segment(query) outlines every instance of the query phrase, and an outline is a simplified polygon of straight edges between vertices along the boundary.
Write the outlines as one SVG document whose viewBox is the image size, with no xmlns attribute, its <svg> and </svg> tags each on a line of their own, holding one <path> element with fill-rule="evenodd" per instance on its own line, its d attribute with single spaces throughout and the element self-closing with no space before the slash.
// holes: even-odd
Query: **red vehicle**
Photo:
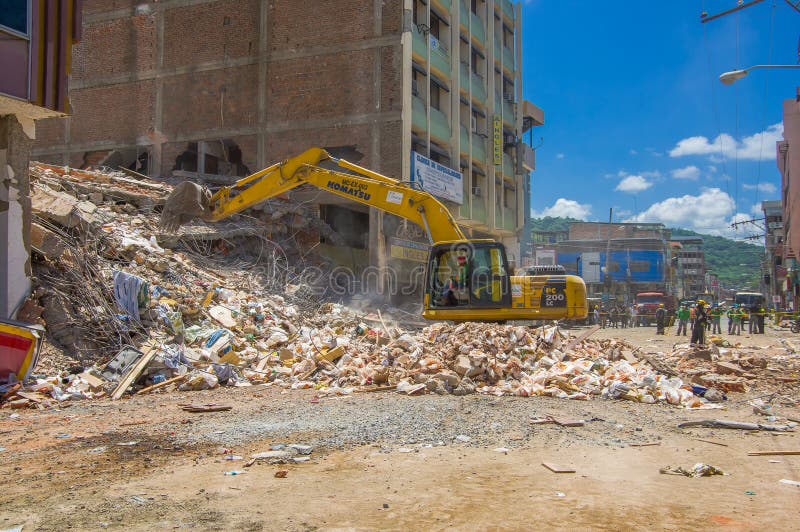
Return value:
<svg viewBox="0 0 800 532">
<path fill-rule="evenodd" d="M 655 313 L 661 303 L 663 304 L 668 316 L 672 315 L 675 311 L 676 303 L 675 297 L 661 292 L 640 292 L 636 294 L 635 301 L 638 319 L 640 325 L 649 325 L 655 322 Z"/>
</svg>

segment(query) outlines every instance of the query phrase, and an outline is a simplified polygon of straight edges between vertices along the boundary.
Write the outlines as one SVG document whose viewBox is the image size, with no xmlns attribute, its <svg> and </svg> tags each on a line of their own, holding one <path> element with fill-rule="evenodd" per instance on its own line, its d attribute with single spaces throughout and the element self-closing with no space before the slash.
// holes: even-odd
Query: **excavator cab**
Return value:
<svg viewBox="0 0 800 532">
<path fill-rule="evenodd" d="M 440 243 L 432 246 L 428 263 L 425 298 L 425 310 L 435 312 L 435 319 L 457 319 L 475 309 L 507 308 L 511 306 L 511 296 L 510 277 L 504 245 L 493 241 L 461 241 L 457 242 Z"/>
</svg>

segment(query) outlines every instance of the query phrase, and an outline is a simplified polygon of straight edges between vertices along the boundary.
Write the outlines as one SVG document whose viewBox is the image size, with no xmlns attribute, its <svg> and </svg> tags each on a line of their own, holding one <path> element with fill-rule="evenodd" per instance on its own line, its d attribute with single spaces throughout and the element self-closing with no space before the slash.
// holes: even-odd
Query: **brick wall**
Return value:
<svg viewBox="0 0 800 532">
<path fill-rule="evenodd" d="M 273 0 L 270 5 L 269 17 L 270 29 L 269 47 L 272 51 L 317 46 L 329 47 L 338 44 L 365 39 L 374 35 L 373 26 L 374 13 L 372 0 L 328 0 L 316 2 L 304 2 L 296 0 Z"/>
<path fill-rule="evenodd" d="M 74 60 L 71 77 L 72 81 L 82 81 L 131 72 L 153 70 L 156 65 L 156 40 L 155 19 L 154 15 L 140 15 L 111 21 L 85 24 L 81 41 L 73 50 Z"/>
<path fill-rule="evenodd" d="M 168 77 L 164 80 L 163 97 L 163 123 L 162 132 L 168 135 L 185 134 L 194 131 L 212 130 L 218 128 L 235 128 L 257 124 L 258 119 L 257 104 L 258 70 L 256 64 L 242 67 L 200 72 Z M 197 138 L 214 138 L 213 132 L 210 137 L 201 133 Z"/>
<path fill-rule="evenodd" d="M 80 143 L 115 140 L 125 144 L 135 143 L 137 137 L 144 135 L 153 122 L 154 102 L 154 81 L 142 81 L 139 82 L 92 88 L 71 92 L 71 99 L 73 113 L 70 130 L 72 143 Z"/>
<path fill-rule="evenodd" d="M 259 0 L 226 0 L 216 2 L 169 9 L 165 14 L 164 31 L 164 67 L 170 67 L 256 55 L 258 51 L 259 23 Z"/>
<path fill-rule="evenodd" d="M 403 0 L 382 0 L 376 29 L 374 0 L 327 0 L 323 2 L 301 2 L 294 0 L 266 0 L 268 20 L 268 51 L 276 53 L 266 64 L 266 86 L 259 89 L 259 23 L 263 0 L 169 1 L 159 3 L 142 0 L 84 0 L 84 37 L 76 49 L 72 77 L 78 88 L 71 90 L 73 113 L 68 137 L 62 122 L 40 121 L 36 148 L 43 152 L 40 159 L 60 161 L 64 156 L 45 153 L 47 146 L 72 145 L 68 160 L 81 161 L 86 152 L 109 149 L 113 143 L 147 149 L 151 140 L 161 144 L 161 175 L 167 175 L 189 142 L 230 137 L 241 149 L 244 163 L 252 172 L 258 169 L 259 138 L 263 140 L 264 165 L 298 153 L 311 146 L 353 146 L 366 155 L 361 164 L 390 175 L 401 175 L 401 109 L 402 73 L 400 39 Z M 257 134 L 259 90 L 266 94 L 266 122 L 262 135 Z M 163 17 L 163 68 L 158 75 L 157 22 Z M 393 34 L 397 41 L 375 49 L 370 40 Z M 156 112 L 157 75 L 161 76 L 161 127 Z M 144 79 L 132 82 L 123 77 L 128 72 Z M 239 66 L 230 62 L 249 58 L 252 63 Z M 398 118 L 384 122 L 387 112 L 395 112 Z"/>
<path fill-rule="evenodd" d="M 282 61 L 270 63 L 269 72 L 268 113 L 271 120 L 279 121 L 328 118 L 338 116 L 369 113 L 375 109 L 373 102 L 373 52 L 369 49 Z"/>
</svg>

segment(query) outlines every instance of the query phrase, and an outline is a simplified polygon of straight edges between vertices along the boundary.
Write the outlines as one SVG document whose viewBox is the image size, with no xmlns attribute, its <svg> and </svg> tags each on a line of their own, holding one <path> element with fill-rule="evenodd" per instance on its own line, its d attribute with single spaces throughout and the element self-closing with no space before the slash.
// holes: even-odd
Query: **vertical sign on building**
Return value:
<svg viewBox="0 0 800 532">
<path fill-rule="evenodd" d="M 498 166 L 502 165 L 503 149 L 503 139 L 502 118 L 498 115 L 494 115 L 493 122 L 494 157 L 494 165 Z"/>
</svg>

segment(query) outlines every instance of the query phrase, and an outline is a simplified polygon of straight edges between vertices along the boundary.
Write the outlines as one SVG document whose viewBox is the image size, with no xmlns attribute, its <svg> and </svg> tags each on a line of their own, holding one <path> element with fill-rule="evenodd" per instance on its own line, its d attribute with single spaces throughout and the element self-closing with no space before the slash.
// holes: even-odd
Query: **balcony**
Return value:
<svg viewBox="0 0 800 532">
<path fill-rule="evenodd" d="M 503 118 L 505 123 L 513 124 L 515 120 L 514 112 L 512 103 L 507 100 L 503 99 L 502 107 L 503 109 Z"/>
<path fill-rule="evenodd" d="M 485 224 L 487 221 L 487 213 L 485 203 L 485 198 L 476 196 L 473 195 L 472 202 L 472 212 L 470 218 L 475 221 Z M 485 195 L 485 190 L 481 192 Z"/>
<path fill-rule="evenodd" d="M 511 156 L 505 153 L 504 152 L 503 157 L 502 169 L 504 177 L 509 178 L 513 181 L 514 175 L 514 168 Z"/>
<path fill-rule="evenodd" d="M 486 163 L 487 154 L 486 149 L 486 140 L 482 137 L 474 133 L 472 135 L 472 158 L 474 162 L 478 162 L 484 167 Z"/>
<path fill-rule="evenodd" d="M 469 86 L 471 78 L 468 68 L 468 65 L 462 62 L 460 66 L 460 85 L 461 89 L 465 92 L 469 92 Z"/>
<path fill-rule="evenodd" d="M 512 231 L 516 230 L 516 214 L 514 209 L 507 207 L 503 207 L 503 222 L 502 227 L 507 230 Z"/>
<path fill-rule="evenodd" d="M 501 59 L 501 49 L 502 47 L 499 39 L 496 37 L 494 40 L 494 55 L 495 59 Z"/>
<path fill-rule="evenodd" d="M 460 5 L 460 24 L 466 29 L 468 25 L 469 15 L 471 14 L 469 8 L 465 2 L 461 0 Z"/>
<path fill-rule="evenodd" d="M 451 67 L 449 50 L 445 47 L 443 43 L 431 35 L 429 39 L 431 46 L 430 56 L 431 58 L 431 68 L 437 70 L 440 75 L 448 79 L 450 78 Z"/>
<path fill-rule="evenodd" d="M 425 64 L 427 60 L 427 44 L 425 36 L 416 24 L 412 24 L 412 51 L 414 55 L 418 56 L 418 60 L 421 64 Z"/>
<path fill-rule="evenodd" d="M 431 136 L 441 143 L 447 145 L 450 143 L 450 126 L 448 117 L 441 111 L 431 107 L 430 112 Z"/>
<path fill-rule="evenodd" d="M 482 77 L 475 73 L 472 73 L 472 79 L 471 83 L 473 100 L 477 100 L 482 106 L 485 106 L 487 99 L 487 94 L 484 81 Z"/>
<path fill-rule="evenodd" d="M 412 127 L 424 135 L 427 130 L 427 123 L 426 104 L 419 96 L 412 96 Z"/>
<path fill-rule="evenodd" d="M 476 15 L 474 13 L 470 13 L 470 29 L 473 39 L 477 41 L 481 46 L 481 47 L 485 47 L 486 36 L 485 33 L 484 25 L 480 18 Z"/>
<path fill-rule="evenodd" d="M 503 66 L 512 72 L 515 70 L 514 55 L 513 51 L 508 48 L 504 46 L 502 48 L 503 62 Z"/>
<path fill-rule="evenodd" d="M 517 156 L 519 157 L 521 165 L 523 170 L 530 171 L 535 170 L 535 150 L 530 146 L 521 142 L 517 144 Z"/>
<path fill-rule="evenodd" d="M 433 5 L 437 5 L 441 11 L 441 15 L 449 15 L 451 8 L 451 0 L 433 0 Z"/>
<path fill-rule="evenodd" d="M 503 14 L 513 21 L 515 17 L 514 8 L 510 0 L 501 0 L 502 6 Z"/>
</svg>

